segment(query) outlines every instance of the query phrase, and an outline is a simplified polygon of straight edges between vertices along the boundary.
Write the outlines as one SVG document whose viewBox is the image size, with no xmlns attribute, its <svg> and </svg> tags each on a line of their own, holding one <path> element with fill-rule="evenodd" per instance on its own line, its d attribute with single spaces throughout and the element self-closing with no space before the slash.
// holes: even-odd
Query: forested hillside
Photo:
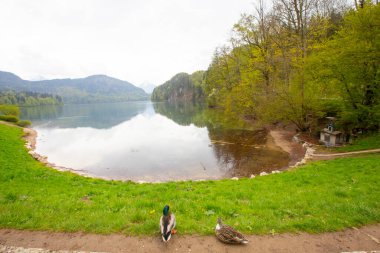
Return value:
<svg viewBox="0 0 380 253">
<path fill-rule="evenodd" d="M 255 13 L 242 15 L 241 19 L 233 28 L 232 36 L 229 44 L 216 49 L 212 62 L 206 72 L 203 88 L 209 106 L 219 108 L 228 113 L 249 116 L 264 122 L 291 121 L 301 130 L 306 131 L 312 129 L 320 119 L 326 116 L 337 116 L 337 126 L 347 131 L 355 129 L 370 130 L 380 129 L 380 5 L 367 1 L 356 1 L 356 6 L 348 7 L 344 1 L 313 0 L 309 1 L 295 0 L 274 0 L 272 8 L 266 11 L 263 6 L 264 0 L 257 7 Z"/>
<path fill-rule="evenodd" d="M 0 104 L 9 104 L 22 106 L 26 106 L 49 105 L 55 105 L 62 104 L 62 99 L 61 97 L 57 95 L 43 94 L 32 92 L 24 92 L 4 91 L 0 91 Z"/>
<path fill-rule="evenodd" d="M 193 101 L 191 102 L 199 101 L 203 100 L 204 95 L 202 89 L 202 84 L 204 77 L 204 71 L 197 71 L 190 75 L 186 73 L 180 73 L 171 78 L 170 80 L 159 86 L 154 89 L 151 98 L 154 101 L 184 102 Z"/>
<path fill-rule="evenodd" d="M 103 75 L 95 75 L 84 78 L 72 79 L 60 79 L 37 81 L 31 81 L 23 80 L 12 73 L 0 71 L 0 90 L 10 91 L 11 90 L 19 92 L 30 92 L 57 95 L 62 97 L 64 103 L 82 103 L 105 102 L 131 101 L 134 100 L 144 100 L 148 99 L 148 96 L 143 89 L 139 88 L 128 82 Z"/>
</svg>

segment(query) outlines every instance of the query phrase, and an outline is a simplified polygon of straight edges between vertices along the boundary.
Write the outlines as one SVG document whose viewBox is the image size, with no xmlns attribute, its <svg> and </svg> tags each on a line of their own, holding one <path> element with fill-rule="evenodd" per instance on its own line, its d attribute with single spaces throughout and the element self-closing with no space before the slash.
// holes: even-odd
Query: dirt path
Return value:
<svg viewBox="0 0 380 253">
<path fill-rule="evenodd" d="M 308 233 L 295 234 L 267 235 L 261 236 L 253 235 L 248 237 L 249 241 L 249 245 L 226 245 L 221 243 L 213 236 L 184 236 L 176 235 L 166 244 L 162 242 L 159 236 L 155 237 L 128 237 L 120 234 L 102 235 L 79 233 L 61 233 L 41 231 L 31 231 L 7 229 L 0 229 L 0 251 L 5 252 L 52 252 L 47 250 L 89 251 L 100 252 L 147 252 L 151 253 L 160 252 L 256 252 L 264 253 L 269 252 L 337 252 L 370 251 L 380 250 L 380 224 L 367 226 L 359 229 L 354 228 L 339 232 L 316 234 L 306 234 Z M 16 251 L 17 248 L 12 248 L 9 246 L 28 248 L 44 248 L 46 251 L 29 251 L 25 250 L 21 251 Z"/>
<path fill-rule="evenodd" d="M 290 158 L 289 166 L 293 166 L 294 165 L 301 160 L 302 160 L 305 154 L 305 149 L 300 144 L 293 141 L 293 138 L 296 133 L 295 131 L 279 129 L 271 129 L 268 134 L 272 137 L 274 144 L 289 154 Z M 268 142 L 267 145 L 269 144 Z"/>
<path fill-rule="evenodd" d="M 312 158 L 320 158 L 333 159 L 337 157 L 342 157 L 354 155 L 360 154 L 375 153 L 379 153 L 380 151 L 380 149 L 369 149 L 371 150 L 354 151 L 350 152 L 336 153 L 326 153 L 320 154 L 316 153 L 312 154 Z"/>
</svg>

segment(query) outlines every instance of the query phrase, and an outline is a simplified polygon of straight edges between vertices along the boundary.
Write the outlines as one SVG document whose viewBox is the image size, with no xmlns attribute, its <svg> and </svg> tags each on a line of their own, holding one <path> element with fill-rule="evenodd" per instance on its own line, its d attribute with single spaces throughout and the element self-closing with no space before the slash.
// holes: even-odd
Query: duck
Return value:
<svg viewBox="0 0 380 253">
<path fill-rule="evenodd" d="M 247 244 L 248 240 L 242 234 L 231 227 L 227 225 L 223 224 L 221 219 L 219 216 L 215 229 L 215 233 L 217 238 L 221 241 L 225 243 L 232 244 Z"/>
<path fill-rule="evenodd" d="M 171 235 L 175 233 L 174 229 L 176 225 L 176 219 L 174 214 L 170 212 L 168 204 L 167 206 L 166 204 L 163 210 L 163 214 L 160 219 L 160 228 L 162 237 L 162 241 L 167 242 L 171 239 Z"/>
</svg>

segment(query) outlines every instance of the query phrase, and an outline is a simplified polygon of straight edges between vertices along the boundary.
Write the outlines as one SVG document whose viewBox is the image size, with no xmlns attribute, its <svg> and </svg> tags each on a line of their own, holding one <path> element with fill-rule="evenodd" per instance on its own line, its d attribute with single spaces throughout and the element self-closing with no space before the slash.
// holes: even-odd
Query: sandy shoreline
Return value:
<svg viewBox="0 0 380 253">
<path fill-rule="evenodd" d="M 296 131 L 280 129 L 271 129 L 269 130 L 269 134 L 273 139 L 274 145 L 275 145 L 283 150 L 289 154 L 290 160 L 287 168 L 286 169 L 292 166 L 293 166 L 305 158 L 305 148 L 299 143 L 294 140 L 294 136 L 296 135 Z"/>
</svg>

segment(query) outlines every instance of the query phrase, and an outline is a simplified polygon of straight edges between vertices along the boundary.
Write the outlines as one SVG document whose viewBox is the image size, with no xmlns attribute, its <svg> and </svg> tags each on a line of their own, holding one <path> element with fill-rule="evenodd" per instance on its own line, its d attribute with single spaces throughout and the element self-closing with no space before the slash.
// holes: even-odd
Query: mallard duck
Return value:
<svg viewBox="0 0 380 253">
<path fill-rule="evenodd" d="M 221 219 L 219 216 L 218 221 L 215 230 L 216 237 L 220 240 L 225 243 L 234 244 L 246 244 L 249 242 L 248 241 L 242 234 L 231 227 L 223 224 Z"/>
<path fill-rule="evenodd" d="M 163 210 L 163 214 L 160 219 L 160 228 L 162 236 L 163 241 L 166 242 L 170 240 L 171 236 L 176 225 L 176 222 L 175 215 L 170 212 L 169 210 L 169 206 L 167 205 L 166 204 Z"/>
</svg>

